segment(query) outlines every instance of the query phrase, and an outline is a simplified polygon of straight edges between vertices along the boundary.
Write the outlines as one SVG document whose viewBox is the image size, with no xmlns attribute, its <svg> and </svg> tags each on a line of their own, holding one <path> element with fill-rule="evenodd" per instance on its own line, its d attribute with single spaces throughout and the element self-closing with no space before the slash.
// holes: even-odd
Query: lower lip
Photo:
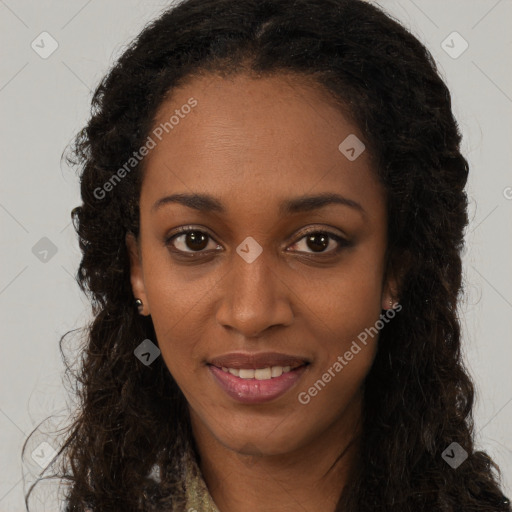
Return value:
<svg viewBox="0 0 512 512">
<path fill-rule="evenodd" d="M 306 370 L 309 365 L 304 365 L 294 370 L 284 373 L 278 377 L 263 380 L 251 379 L 243 379 L 212 365 L 208 365 L 209 370 L 214 376 L 216 381 L 220 386 L 230 397 L 239 402 L 252 404 L 268 402 L 279 397 L 292 388 L 298 381 Z"/>
</svg>

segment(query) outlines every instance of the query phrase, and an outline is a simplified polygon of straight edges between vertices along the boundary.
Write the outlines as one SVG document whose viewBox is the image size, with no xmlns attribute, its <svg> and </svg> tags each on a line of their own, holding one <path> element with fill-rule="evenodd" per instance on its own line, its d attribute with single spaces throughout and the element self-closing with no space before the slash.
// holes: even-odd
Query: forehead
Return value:
<svg viewBox="0 0 512 512">
<path fill-rule="evenodd" d="M 283 198 L 314 193 L 336 192 L 359 202 L 383 203 L 383 191 L 372 168 L 369 152 L 365 150 L 355 159 L 351 159 L 339 148 L 346 149 L 343 141 L 360 141 L 364 138 L 357 126 L 351 123 L 321 87 L 290 75 L 255 78 L 243 75 L 225 78 L 213 74 L 192 79 L 172 93 L 158 110 L 152 134 L 155 146 L 146 157 L 141 202 L 141 206 L 166 194 L 198 192 L 225 199 L 227 214 L 237 199 L 240 204 L 268 209 L 271 202 L 281 203 Z"/>
</svg>

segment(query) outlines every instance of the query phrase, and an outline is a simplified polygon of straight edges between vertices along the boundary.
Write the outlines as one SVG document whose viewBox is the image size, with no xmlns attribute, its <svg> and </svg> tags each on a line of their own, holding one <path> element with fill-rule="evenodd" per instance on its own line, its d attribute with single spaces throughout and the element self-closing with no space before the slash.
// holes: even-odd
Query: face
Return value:
<svg viewBox="0 0 512 512">
<path fill-rule="evenodd" d="M 247 446 L 256 446 L 260 453 L 277 454 L 298 450 L 324 436 L 328 430 L 348 424 L 361 406 L 361 387 L 376 354 L 377 335 L 361 344 L 361 333 L 376 324 L 382 309 L 388 308 L 393 284 L 384 277 L 387 236 L 385 191 L 376 178 L 367 153 L 342 152 L 338 147 L 349 135 L 364 139 L 359 129 L 349 122 L 321 90 L 291 75 L 257 79 L 241 75 L 227 79 L 213 76 L 197 78 L 178 89 L 161 106 L 151 136 L 155 144 L 146 157 L 140 200 L 140 238 L 126 237 L 131 259 L 131 279 L 134 295 L 144 302 L 144 314 L 151 314 L 163 360 L 188 401 L 194 430 L 204 432 L 227 448 L 242 453 Z M 271 352 L 274 356 L 250 359 Z M 305 201 L 310 195 L 324 199 Z"/>
</svg>

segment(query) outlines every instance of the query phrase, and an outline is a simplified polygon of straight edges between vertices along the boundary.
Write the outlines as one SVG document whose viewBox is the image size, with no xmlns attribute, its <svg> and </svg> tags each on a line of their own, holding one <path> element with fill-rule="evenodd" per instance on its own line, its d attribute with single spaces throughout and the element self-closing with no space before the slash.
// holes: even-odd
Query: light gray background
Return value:
<svg viewBox="0 0 512 512">
<path fill-rule="evenodd" d="M 22 471 L 20 452 L 26 437 L 40 421 L 65 409 L 67 399 L 61 382 L 63 367 L 58 349 L 58 338 L 69 329 L 83 325 L 88 318 L 88 306 L 73 278 L 80 256 L 70 220 L 70 210 L 79 203 L 78 182 L 74 172 L 61 163 L 61 152 L 88 117 L 91 92 L 117 56 L 148 20 L 156 16 L 169 2 L 125 0 L 66 0 L 56 1 L 0 0 L 1 74 L 0 80 L 2 180 L 0 192 L 0 220 L 2 231 L 0 282 L 0 303 L 2 338 L 0 366 L 0 512 L 24 511 Z M 471 165 L 469 185 L 471 224 L 467 234 L 469 247 L 464 257 L 466 290 L 461 310 L 464 333 L 465 359 L 478 387 L 475 414 L 478 446 L 488 451 L 503 470 L 505 493 L 512 498 L 512 387 L 510 379 L 512 314 L 512 222 L 511 124 L 512 90 L 510 66 L 512 54 L 509 21 L 512 17 L 512 2 L 507 0 L 383 0 L 378 2 L 403 23 L 430 48 L 452 93 L 454 111 L 464 135 L 463 150 Z M 60 46 L 51 56 L 44 60 L 30 46 L 43 31 L 48 31 Z M 440 45 L 455 30 L 470 44 L 467 50 L 455 60 Z M 31 250 L 42 237 L 50 238 L 58 252 L 44 263 Z M 450 38 L 444 43 L 460 50 L 460 40 Z"/>
</svg>

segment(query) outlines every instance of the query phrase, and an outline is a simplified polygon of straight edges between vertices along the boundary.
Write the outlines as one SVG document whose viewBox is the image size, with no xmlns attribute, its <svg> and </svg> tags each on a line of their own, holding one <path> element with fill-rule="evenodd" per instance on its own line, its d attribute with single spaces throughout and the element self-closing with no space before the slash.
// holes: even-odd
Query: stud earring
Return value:
<svg viewBox="0 0 512 512">
<path fill-rule="evenodd" d="M 137 298 L 138 299 L 135 299 L 134 303 L 138 310 L 139 314 L 142 314 L 143 308 L 143 303 L 141 299 Z"/>
</svg>

